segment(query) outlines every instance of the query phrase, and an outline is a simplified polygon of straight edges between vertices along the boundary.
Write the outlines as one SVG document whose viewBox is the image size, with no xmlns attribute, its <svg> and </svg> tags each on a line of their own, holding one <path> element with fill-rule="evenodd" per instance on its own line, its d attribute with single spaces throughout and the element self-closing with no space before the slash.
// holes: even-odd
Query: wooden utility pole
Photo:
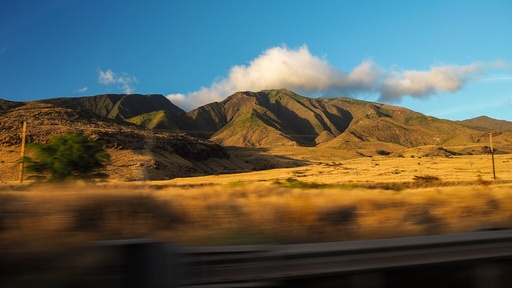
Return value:
<svg viewBox="0 0 512 288">
<path fill-rule="evenodd" d="M 21 159 L 20 163 L 19 182 L 21 183 L 23 182 L 24 166 L 25 148 L 26 136 L 27 126 L 27 122 L 23 120 L 22 140 L 21 147 Z"/>
<path fill-rule="evenodd" d="M 492 138 L 492 131 L 490 134 L 490 146 L 492 161 L 493 175 L 493 179 L 496 180 L 495 162 L 494 159 L 494 152 Z"/>
</svg>

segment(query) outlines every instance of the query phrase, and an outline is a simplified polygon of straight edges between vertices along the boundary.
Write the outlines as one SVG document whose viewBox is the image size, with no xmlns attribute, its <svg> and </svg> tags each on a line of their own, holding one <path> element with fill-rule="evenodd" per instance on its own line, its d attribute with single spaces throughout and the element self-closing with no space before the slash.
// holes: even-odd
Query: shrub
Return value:
<svg viewBox="0 0 512 288">
<path fill-rule="evenodd" d="M 391 155 L 391 153 L 387 151 L 383 150 L 377 150 L 377 154 L 383 156 L 387 156 Z"/>
<path fill-rule="evenodd" d="M 26 167 L 27 171 L 35 173 L 37 177 L 43 177 L 49 174 L 50 181 L 59 181 L 80 178 L 84 179 L 105 177 L 106 175 L 98 171 L 106 166 L 106 163 L 111 159 L 103 147 L 102 143 L 91 138 L 87 135 L 72 133 L 67 133 L 61 136 L 50 137 L 48 144 L 38 143 L 30 143 L 27 148 L 33 150 L 35 155 L 35 160 L 27 157 L 21 160 L 27 162 Z"/>
</svg>

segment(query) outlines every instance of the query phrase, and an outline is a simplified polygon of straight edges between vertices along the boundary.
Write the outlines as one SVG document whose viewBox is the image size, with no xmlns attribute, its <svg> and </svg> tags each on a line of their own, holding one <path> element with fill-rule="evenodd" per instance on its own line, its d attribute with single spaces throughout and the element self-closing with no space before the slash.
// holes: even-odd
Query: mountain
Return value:
<svg viewBox="0 0 512 288">
<path fill-rule="evenodd" d="M 0 113 L 5 113 L 11 109 L 18 107 L 22 105 L 24 105 L 20 102 L 8 101 L 9 100 L 0 99 Z"/>
<path fill-rule="evenodd" d="M 354 120 L 352 120 L 344 134 L 338 136 L 326 145 L 333 147 L 338 147 L 355 142 L 368 142 L 391 143 L 406 147 L 415 147 L 425 145 L 445 145 L 456 139 L 462 135 L 467 135 L 475 132 L 451 121 L 424 115 L 402 107 L 369 102 L 356 102 L 346 99 L 337 99 L 332 101 L 331 105 L 342 107 L 348 111 L 352 115 Z"/>
<path fill-rule="evenodd" d="M 83 109 L 92 111 L 98 115 L 112 119 L 122 120 L 132 118 L 143 114 L 163 110 L 175 114 L 186 113 L 181 109 L 173 104 L 166 98 L 162 95 L 158 94 L 150 94 L 146 95 L 134 94 L 106 94 L 104 95 L 82 97 L 68 97 L 40 100 L 40 102 L 51 104 L 60 107 L 74 109 Z"/>
<path fill-rule="evenodd" d="M 102 103 L 109 107 L 115 100 L 121 101 L 124 97 L 101 96 L 81 99 L 53 99 L 41 101 L 23 102 L 16 102 L 0 100 L 0 137 L 1 181 L 17 179 L 16 165 L 19 158 L 19 149 L 21 142 L 20 134 L 23 120 L 28 122 L 27 143 L 36 142 L 43 143 L 47 142 L 49 137 L 56 135 L 61 135 L 68 131 L 89 134 L 92 138 L 101 140 L 104 144 L 112 158 L 108 173 L 112 178 L 126 180 L 163 179 L 226 172 L 221 168 L 217 168 L 218 162 L 223 163 L 229 160 L 229 153 L 220 145 L 204 139 L 197 138 L 180 133 L 161 132 L 144 129 L 130 123 L 102 116 L 92 111 L 106 111 L 105 106 L 91 107 L 97 109 L 85 109 L 86 105 L 93 103 Z M 118 110 L 124 113 L 137 110 L 130 110 L 124 105 L 117 105 L 124 108 Z M 138 97 L 147 101 L 153 101 L 155 97 Z M 141 110 L 147 109 L 151 104 L 145 105 L 141 103 Z M 127 102 L 131 101 L 129 96 Z M 210 161 L 214 166 L 209 165 Z"/>
<path fill-rule="evenodd" d="M 352 115 L 346 110 L 340 107 L 326 104 L 328 100 L 307 98 L 296 94 L 285 89 L 279 90 L 268 90 L 257 92 L 238 92 L 228 97 L 221 102 L 209 104 L 191 111 L 186 114 L 197 123 L 211 123 L 202 130 L 208 131 L 213 141 L 227 145 L 253 147 L 280 145 L 314 146 L 320 143 L 331 139 L 345 131 L 352 120 Z"/>
<path fill-rule="evenodd" d="M 0 99 L 0 151 L 2 163 L 15 164 L 20 154 L 13 147 L 19 146 L 21 121 L 26 120 L 29 124 L 28 142 L 46 142 L 49 136 L 62 134 L 67 131 L 83 132 L 103 141 L 113 156 L 110 174 L 122 179 L 160 179 L 217 173 L 229 173 L 303 165 L 305 160 L 294 159 L 263 153 L 277 147 L 308 149 L 315 146 L 315 153 L 327 154 L 336 151 L 346 151 L 347 157 L 383 155 L 409 155 L 434 156 L 489 153 L 489 133 L 493 132 L 493 143 L 497 153 L 512 153 L 512 122 L 492 119 L 484 116 L 462 121 L 451 121 L 422 114 L 402 107 L 347 98 L 308 98 L 285 89 L 254 92 L 246 91 L 234 93 L 222 101 L 204 105 L 186 113 L 160 94 L 136 95 L 110 94 L 86 97 L 56 98 L 27 102 L 15 102 Z M 16 170 L 9 166 L 0 172 L 4 175 L 15 175 Z M 229 151 L 235 154 L 231 158 Z"/>
<path fill-rule="evenodd" d="M 211 140 L 224 146 L 253 147 L 295 146 L 314 147 L 322 147 L 336 149 L 363 149 L 375 151 L 384 150 L 394 151 L 427 145 L 460 146 L 464 153 L 481 153 L 486 150 L 480 146 L 487 142 L 488 132 L 493 131 L 497 137 L 496 142 L 499 147 L 501 142 L 505 152 L 511 149 L 505 145 L 510 137 L 512 122 L 482 117 L 464 121 L 452 121 L 425 115 L 402 107 L 347 98 L 308 98 L 285 89 L 265 90 L 257 92 L 245 91 L 235 93 L 224 100 L 199 107 L 187 113 L 164 105 L 150 106 L 151 109 L 126 109 L 134 112 L 128 115 L 139 114 L 129 118 L 125 112 L 115 119 L 122 119 L 142 127 L 162 131 L 182 132 L 192 136 Z M 97 113 L 112 118 L 112 111 L 122 111 L 113 108 L 125 95 L 101 95 L 88 107 Z M 140 96 L 131 98 L 134 107 L 147 107 L 146 101 L 151 100 Z M 161 94 L 159 99 L 169 102 Z M 93 101 L 84 99 L 87 104 Z"/>
<path fill-rule="evenodd" d="M 448 145 L 463 142 L 474 142 L 469 135 L 480 134 L 480 132 L 456 122 L 424 115 L 402 107 L 346 98 L 310 98 L 298 95 L 285 89 L 278 90 L 266 90 L 258 92 L 238 92 L 228 97 L 223 101 L 205 105 L 186 114 L 198 123 L 208 123 L 204 126 L 197 124 L 202 131 L 209 131 L 206 135 L 212 140 L 225 146 L 268 147 L 275 145 L 339 147 L 351 147 L 379 143 L 379 145 L 407 148 L 425 145 Z"/>
<path fill-rule="evenodd" d="M 476 118 L 460 121 L 455 121 L 463 126 L 473 129 L 483 131 L 501 131 L 512 132 L 512 122 L 502 120 L 498 120 L 485 116 L 476 117 Z"/>
</svg>

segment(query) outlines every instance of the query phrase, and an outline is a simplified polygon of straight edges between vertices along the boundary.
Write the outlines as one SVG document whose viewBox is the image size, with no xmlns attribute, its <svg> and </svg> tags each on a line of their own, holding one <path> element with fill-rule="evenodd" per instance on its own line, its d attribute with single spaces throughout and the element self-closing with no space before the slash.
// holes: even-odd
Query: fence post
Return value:
<svg viewBox="0 0 512 288">
<path fill-rule="evenodd" d="M 494 152 L 492 138 L 492 131 L 490 134 L 490 146 L 492 162 L 493 174 L 493 179 L 496 180 L 495 162 L 494 159 Z"/>
<path fill-rule="evenodd" d="M 22 183 L 23 182 L 24 174 L 24 166 L 25 148 L 26 136 L 27 126 L 27 122 L 23 120 L 22 140 L 21 147 L 21 158 L 20 165 L 19 178 L 19 182 Z"/>
</svg>

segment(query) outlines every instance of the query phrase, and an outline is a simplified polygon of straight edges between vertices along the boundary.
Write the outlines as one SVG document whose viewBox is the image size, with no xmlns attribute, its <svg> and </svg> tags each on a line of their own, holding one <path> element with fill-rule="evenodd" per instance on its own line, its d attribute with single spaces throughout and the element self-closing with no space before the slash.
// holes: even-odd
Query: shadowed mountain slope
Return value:
<svg viewBox="0 0 512 288">
<path fill-rule="evenodd" d="M 285 89 L 279 90 L 268 90 L 257 92 L 239 92 L 232 95 L 221 102 L 209 104 L 191 111 L 186 114 L 197 123 L 208 122 L 212 124 L 201 130 L 209 132 L 204 136 L 210 136 L 212 140 L 227 145 L 253 147 L 279 145 L 290 145 L 313 146 L 321 142 L 329 140 L 343 132 L 348 126 L 352 118 L 349 112 L 341 108 L 324 104 L 325 100 L 303 97 Z"/>
<path fill-rule="evenodd" d="M 0 99 L 0 113 L 3 113 L 9 111 L 9 110 L 23 105 L 23 103 L 21 102 L 7 101 L 9 100 Z"/>
<path fill-rule="evenodd" d="M 327 146 L 334 147 L 342 146 L 348 143 L 359 142 L 380 142 L 397 144 L 406 147 L 413 147 L 432 144 L 439 145 L 444 144 L 460 135 L 465 135 L 475 132 L 467 128 L 448 120 L 444 120 L 418 113 L 402 107 L 388 105 L 368 102 L 353 101 L 345 99 L 334 99 L 331 104 L 337 106 L 342 107 L 349 111 L 354 118 L 345 132 L 326 144 Z"/>
<path fill-rule="evenodd" d="M 90 110 L 99 115 L 108 118 L 122 120 L 138 116 L 142 114 L 149 113 L 161 110 L 176 114 L 185 113 L 182 109 L 173 104 L 166 98 L 162 95 L 158 94 L 150 94 L 146 95 L 134 94 L 106 94 L 102 95 L 83 97 L 74 97 L 56 98 L 40 100 L 42 102 L 65 108 Z"/>
</svg>

